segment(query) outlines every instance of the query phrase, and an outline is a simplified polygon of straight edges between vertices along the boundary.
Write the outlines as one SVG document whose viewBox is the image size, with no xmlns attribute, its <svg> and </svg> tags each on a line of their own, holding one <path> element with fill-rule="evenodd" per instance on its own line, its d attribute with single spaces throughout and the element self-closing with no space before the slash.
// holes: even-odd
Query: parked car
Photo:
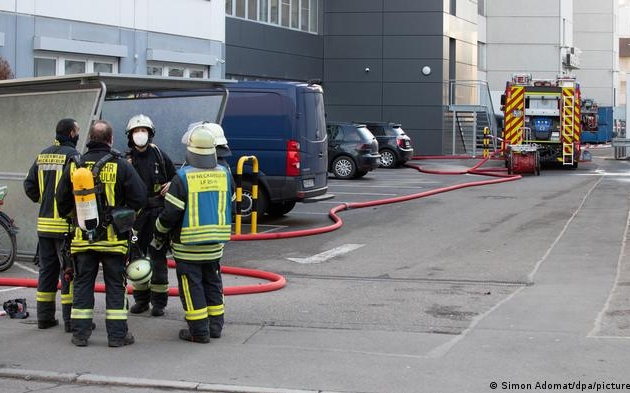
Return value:
<svg viewBox="0 0 630 393">
<path fill-rule="evenodd" d="M 377 140 L 374 136 L 364 125 L 351 122 L 327 122 L 326 128 L 328 139 L 328 171 L 332 173 L 336 178 L 342 179 L 359 178 L 364 176 L 370 171 L 380 166 L 381 162 L 381 156 L 378 152 L 380 147 Z"/>
<path fill-rule="evenodd" d="M 376 138 L 379 143 L 379 151 L 381 155 L 381 167 L 388 168 L 398 167 L 411 159 L 414 151 L 409 136 L 405 134 L 401 124 L 393 122 L 356 122 L 366 126 Z"/>
</svg>

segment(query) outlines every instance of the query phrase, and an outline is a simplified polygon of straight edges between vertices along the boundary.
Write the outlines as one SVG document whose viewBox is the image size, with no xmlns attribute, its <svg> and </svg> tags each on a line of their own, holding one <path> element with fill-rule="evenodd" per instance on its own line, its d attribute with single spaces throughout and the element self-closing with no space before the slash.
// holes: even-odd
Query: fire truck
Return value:
<svg viewBox="0 0 630 393">
<path fill-rule="evenodd" d="M 501 96 L 501 109 L 504 114 L 504 122 L 502 146 L 508 173 L 523 173 L 532 172 L 539 175 L 541 163 L 555 163 L 566 167 L 577 168 L 580 155 L 581 112 L 580 88 L 573 75 L 560 75 L 553 79 L 533 79 L 531 74 L 515 74 L 506 85 L 505 94 Z"/>
</svg>

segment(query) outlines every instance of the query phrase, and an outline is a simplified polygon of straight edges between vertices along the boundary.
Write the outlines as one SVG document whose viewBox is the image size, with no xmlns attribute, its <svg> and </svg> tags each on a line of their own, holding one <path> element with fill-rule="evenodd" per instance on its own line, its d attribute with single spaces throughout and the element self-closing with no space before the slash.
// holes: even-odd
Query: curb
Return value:
<svg viewBox="0 0 630 393">
<path fill-rule="evenodd" d="M 93 374 L 87 374 L 65 373 L 37 370 L 32 370 L 8 368 L 0 366 L 0 378 L 6 378 L 65 383 L 67 384 L 94 385 L 127 386 L 137 388 L 152 388 L 186 390 L 201 392 L 224 393 L 327 393 L 319 390 L 282 389 L 270 388 L 215 384 L 188 381 L 149 379 L 121 377 L 115 377 Z"/>
</svg>

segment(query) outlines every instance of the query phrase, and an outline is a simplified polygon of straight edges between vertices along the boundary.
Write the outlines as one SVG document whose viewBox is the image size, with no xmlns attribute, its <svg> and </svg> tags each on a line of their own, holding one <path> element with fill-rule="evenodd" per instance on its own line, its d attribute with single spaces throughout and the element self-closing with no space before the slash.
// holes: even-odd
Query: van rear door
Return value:
<svg viewBox="0 0 630 393">
<path fill-rule="evenodd" d="M 301 161 L 302 187 L 305 191 L 327 187 L 327 138 L 325 126 L 323 92 L 320 86 L 314 85 L 310 85 L 298 90 L 298 112 L 304 133 L 298 133 L 300 138 Z"/>
</svg>

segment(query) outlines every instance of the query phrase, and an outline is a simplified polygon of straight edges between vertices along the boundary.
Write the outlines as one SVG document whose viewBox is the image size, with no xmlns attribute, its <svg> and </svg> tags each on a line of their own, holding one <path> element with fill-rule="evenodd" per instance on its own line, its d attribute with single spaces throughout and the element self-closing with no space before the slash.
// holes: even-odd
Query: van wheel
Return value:
<svg viewBox="0 0 630 393">
<path fill-rule="evenodd" d="M 356 166 L 353 160 L 346 156 L 341 156 L 336 158 L 333 162 L 332 167 L 332 172 L 334 176 L 340 179 L 350 179 L 354 177 L 356 172 Z"/>
<path fill-rule="evenodd" d="M 384 168 L 392 168 L 396 167 L 397 162 L 396 161 L 396 157 L 393 151 L 388 149 L 384 149 L 380 151 L 381 157 L 381 164 L 380 166 Z"/>
<path fill-rule="evenodd" d="M 266 212 L 269 215 L 273 217 L 280 217 L 290 212 L 296 205 L 296 201 L 289 202 L 277 202 L 279 203 L 270 202 L 267 207 Z"/>
<path fill-rule="evenodd" d="M 244 223 L 251 223 L 252 203 L 252 185 L 251 181 L 243 181 L 242 184 L 241 212 L 241 221 Z M 258 188 L 257 209 L 257 215 L 258 219 L 262 218 L 262 217 L 266 212 L 268 200 L 265 190 L 259 186 Z"/>
</svg>

